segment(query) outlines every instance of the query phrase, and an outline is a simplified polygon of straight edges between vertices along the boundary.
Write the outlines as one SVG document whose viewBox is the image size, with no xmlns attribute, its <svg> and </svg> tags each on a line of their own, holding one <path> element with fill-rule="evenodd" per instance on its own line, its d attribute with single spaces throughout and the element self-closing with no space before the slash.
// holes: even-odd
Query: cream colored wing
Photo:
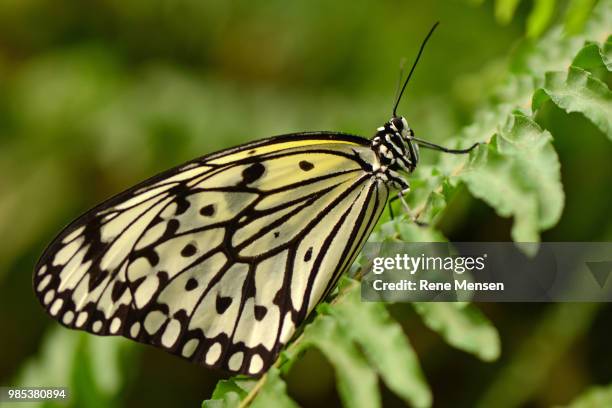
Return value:
<svg viewBox="0 0 612 408">
<path fill-rule="evenodd" d="M 47 312 L 66 326 L 102 335 L 119 335 L 157 346 L 198 363 L 236 373 L 259 375 L 273 363 L 282 346 L 288 342 L 296 329 L 351 264 L 382 212 L 388 196 L 386 186 L 370 175 L 376 157 L 363 139 L 341 134 L 320 133 L 292 135 L 269 139 L 198 159 L 148 180 L 94 208 L 71 224 L 50 244 L 37 265 L 34 277 L 34 290 Z"/>
</svg>

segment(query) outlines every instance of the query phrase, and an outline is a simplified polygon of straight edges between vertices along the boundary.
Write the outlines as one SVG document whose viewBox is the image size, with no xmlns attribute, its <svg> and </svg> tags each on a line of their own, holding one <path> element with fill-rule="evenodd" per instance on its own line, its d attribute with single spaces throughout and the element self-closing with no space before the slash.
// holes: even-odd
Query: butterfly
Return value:
<svg viewBox="0 0 612 408">
<path fill-rule="evenodd" d="M 153 177 L 109 199 L 70 223 L 47 247 L 35 268 L 33 284 L 37 297 L 47 312 L 64 326 L 101 335 L 119 335 L 158 347 L 199 364 L 228 372 L 258 376 L 265 372 L 315 307 L 331 291 L 342 273 L 351 265 L 381 215 L 391 195 L 401 200 L 410 187 L 405 175 L 414 171 L 419 160 L 419 146 L 463 154 L 473 149 L 450 150 L 415 137 L 405 118 L 396 115 L 398 104 L 434 25 L 424 42 L 396 100 L 392 118 L 377 130 L 372 139 L 336 132 L 297 133 L 268 138 L 198 158 Z"/>
</svg>

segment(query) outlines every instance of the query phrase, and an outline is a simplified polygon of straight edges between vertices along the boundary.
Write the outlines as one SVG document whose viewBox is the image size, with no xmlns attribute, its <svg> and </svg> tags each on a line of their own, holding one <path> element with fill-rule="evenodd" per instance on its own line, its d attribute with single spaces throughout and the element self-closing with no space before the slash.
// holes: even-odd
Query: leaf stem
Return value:
<svg viewBox="0 0 612 408">
<path fill-rule="evenodd" d="M 267 377 L 267 373 L 261 377 L 247 395 L 240 403 L 239 408 L 244 408 L 248 407 L 256 396 L 259 391 L 263 386 Z"/>
</svg>

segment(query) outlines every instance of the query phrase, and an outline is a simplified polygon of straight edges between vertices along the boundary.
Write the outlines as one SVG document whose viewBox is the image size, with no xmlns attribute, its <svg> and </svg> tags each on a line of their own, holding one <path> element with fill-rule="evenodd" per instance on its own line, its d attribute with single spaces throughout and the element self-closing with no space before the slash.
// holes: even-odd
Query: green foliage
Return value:
<svg viewBox="0 0 612 408">
<path fill-rule="evenodd" d="M 533 9 L 527 20 L 527 35 L 531 37 L 537 37 L 546 29 L 552 20 L 555 10 L 556 0 L 535 0 Z"/>
<path fill-rule="evenodd" d="M 576 55 L 567 73 L 554 71 L 546 73 L 544 84 L 533 96 L 532 107 L 534 111 L 539 109 L 546 101 L 551 100 L 558 106 L 567 112 L 579 112 L 583 114 L 597 126 L 612 140 L 612 95 L 605 82 L 597 78 L 597 74 L 605 69 L 609 72 L 612 67 L 606 52 L 610 47 L 610 39 L 609 37 L 602 49 L 596 44 L 588 44 Z"/>
<path fill-rule="evenodd" d="M 611 103 L 610 92 L 604 82 L 596 78 L 594 73 L 608 66 L 608 45 L 601 46 L 590 43 L 584 45 L 585 37 L 564 37 L 559 30 L 554 30 L 537 43 L 527 42 L 510 62 L 513 72 L 494 90 L 491 102 L 477 112 L 473 124 L 463 129 L 456 141 L 456 145 L 466 146 L 471 142 L 489 140 L 488 146 L 481 146 L 467 158 L 459 156 L 441 156 L 433 180 L 415 194 L 413 205 L 419 220 L 429 223 L 435 221 L 431 215 L 440 213 L 456 192 L 458 182 L 463 181 L 473 195 L 482 199 L 495 209 L 500 216 L 514 216 L 513 239 L 517 241 L 539 241 L 539 232 L 556 224 L 561 214 L 564 199 L 560 178 L 558 157 L 552 146 L 552 136 L 535 122 L 537 111 L 545 101 L 546 79 L 557 74 L 557 68 L 580 62 L 578 67 L 571 66 L 570 70 L 579 69 L 584 72 L 582 81 L 572 81 L 571 85 L 555 87 L 562 94 L 554 94 L 553 102 L 560 101 L 559 107 L 570 106 L 568 112 L 578 109 L 603 130 L 609 129 Z M 603 1 L 585 28 L 591 38 L 607 37 L 608 23 L 612 17 L 612 6 L 609 1 Z M 416 177 L 423 178 L 435 173 L 430 169 L 425 169 L 426 175 L 417 170 Z M 526 107 L 532 107 L 533 113 L 529 115 Z"/>
<path fill-rule="evenodd" d="M 250 378 L 238 376 L 227 380 L 221 380 L 217 385 L 210 399 L 203 402 L 202 408 L 237 408 L 249 404 L 249 406 L 259 408 L 273 407 L 284 408 L 293 408 L 298 406 L 286 395 L 286 386 L 280 375 L 279 368 L 273 367 L 265 375 L 265 381 L 260 381 Z"/>
<path fill-rule="evenodd" d="M 570 33 L 578 33 L 583 27 L 589 16 L 589 14 L 597 0 L 571 0 L 568 5 L 565 17 L 565 28 Z"/>
<path fill-rule="evenodd" d="M 593 387 L 585 392 L 585 393 L 574 400 L 571 404 L 567 405 L 567 408 L 596 408 L 612 406 L 612 384 L 607 386 L 603 386 Z"/>
<path fill-rule="evenodd" d="M 286 385 L 280 377 L 280 373 L 276 368 L 272 368 L 266 375 L 266 380 L 262 387 L 257 394 L 253 402 L 250 406 L 257 408 L 277 407 L 280 408 L 296 408 L 299 406 L 286 395 Z"/>
<path fill-rule="evenodd" d="M 526 29 L 527 36 L 532 37 L 539 37 L 550 25 L 554 18 L 556 13 L 565 13 L 565 28 L 571 33 L 579 32 L 583 27 L 590 13 L 597 0 L 572 0 L 564 7 L 563 3 L 556 0 L 535 0 L 527 20 Z M 516 12 L 521 0 L 495 0 L 495 17 L 500 24 L 507 24 L 511 22 Z"/>
<path fill-rule="evenodd" d="M 202 408 L 217 408 L 226 407 L 230 408 L 238 407 L 242 399 L 246 397 L 256 384 L 256 380 L 249 378 L 245 378 L 238 376 L 228 380 L 222 380 L 218 382 L 212 395 L 210 400 L 203 401 Z M 269 375 L 274 375 L 270 373 L 274 370 L 270 370 Z"/>
<path fill-rule="evenodd" d="M 19 374 L 15 384 L 21 387 L 39 387 L 43 384 L 50 387 L 65 387 L 70 384 L 68 391 L 69 397 L 65 402 L 60 400 L 34 403 L 29 406 L 102 408 L 114 405 L 117 395 L 129 383 L 126 370 L 127 364 L 131 359 L 126 352 L 132 345 L 128 340 L 120 338 L 103 338 L 90 336 L 83 333 L 58 328 L 48 334 L 44 343 L 44 348 L 38 357 L 27 362 Z"/>
<path fill-rule="evenodd" d="M 495 3 L 495 16 L 498 21 L 502 24 L 508 24 L 512 19 L 515 13 L 516 9 L 520 2 L 520 0 L 497 0 Z"/>
<path fill-rule="evenodd" d="M 343 328 L 338 320 L 322 314 L 312 323 L 305 328 L 303 338 L 297 342 L 295 348 L 289 348 L 285 355 L 288 360 L 294 359 L 307 348 L 314 347 L 321 351 L 336 369 L 337 386 L 341 399 L 346 407 L 380 407 L 380 398 L 377 388 L 377 378 L 375 370 L 370 365 L 350 336 Z"/>
<path fill-rule="evenodd" d="M 440 334 L 448 344 L 466 352 L 473 354 L 484 361 L 494 361 L 500 356 L 500 339 L 497 331 L 483 314 L 474 305 L 463 303 L 439 303 L 431 302 L 423 303 L 413 303 L 414 308 L 422 317 L 425 324 L 431 329 Z"/>
<path fill-rule="evenodd" d="M 552 227 L 560 218 L 563 205 L 563 192 L 561 181 L 559 160 L 552 144 L 552 137 L 548 132 L 544 131 L 532 120 L 520 113 L 516 113 L 509 117 L 509 122 L 493 136 L 489 144 L 480 148 L 459 177 L 465 183 L 472 194 L 486 202 L 495 209 L 499 215 L 505 217 L 514 216 L 514 224 L 511 235 L 516 242 L 533 242 L 539 240 L 539 231 Z"/>
<path fill-rule="evenodd" d="M 408 403 L 416 407 L 423 407 L 430 406 L 432 399 L 431 392 L 425 380 L 416 355 L 398 323 L 392 319 L 383 304 L 362 302 L 359 290 L 354 289 L 347 293 L 343 302 L 339 302 L 325 310 L 338 321 L 343 331 L 351 340 L 359 345 L 370 365 L 374 367 L 388 388 Z M 393 349 L 393 353 L 388 352 Z"/>
<path fill-rule="evenodd" d="M 550 374 L 562 356 L 566 353 L 573 341 L 583 335 L 590 326 L 601 304 L 595 303 L 559 303 L 551 306 L 541 318 L 541 323 L 536 330 L 526 336 L 519 348 L 508 363 L 495 378 L 476 406 L 480 408 L 495 406 L 501 408 L 507 408 L 524 406 L 536 389 L 550 379 Z"/>
</svg>

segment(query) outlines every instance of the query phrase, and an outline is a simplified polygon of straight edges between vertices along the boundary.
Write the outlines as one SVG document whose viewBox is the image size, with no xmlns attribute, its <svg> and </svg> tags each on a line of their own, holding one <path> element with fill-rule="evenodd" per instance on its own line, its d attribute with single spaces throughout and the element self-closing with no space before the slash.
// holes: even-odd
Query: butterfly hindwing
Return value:
<svg viewBox="0 0 612 408">
<path fill-rule="evenodd" d="M 48 247 L 36 267 L 34 289 L 46 310 L 64 325 L 102 335 L 120 335 L 157 346 L 198 363 L 236 373 L 259 375 L 273 363 L 280 349 L 353 260 L 379 217 L 388 196 L 387 186 L 371 176 L 369 167 L 377 160 L 364 139 L 344 134 L 318 133 L 291 135 L 268 139 L 200 158 L 154 177 L 99 205 L 68 226 Z"/>
</svg>

